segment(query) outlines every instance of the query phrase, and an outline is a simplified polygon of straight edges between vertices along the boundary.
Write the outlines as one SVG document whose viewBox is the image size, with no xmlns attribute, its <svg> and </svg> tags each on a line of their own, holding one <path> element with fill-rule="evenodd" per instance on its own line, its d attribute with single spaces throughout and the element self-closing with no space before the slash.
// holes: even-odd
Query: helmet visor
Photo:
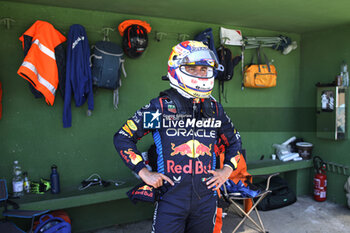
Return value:
<svg viewBox="0 0 350 233">
<path fill-rule="evenodd" d="M 218 65 L 218 62 L 216 58 L 214 53 L 210 50 L 206 49 L 207 50 L 200 50 L 193 52 L 190 53 L 182 58 L 179 65 L 198 65 L 215 67 L 215 69 Z"/>
<path fill-rule="evenodd" d="M 213 67 L 212 66 L 204 65 L 181 65 L 180 67 L 180 71 L 185 74 L 192 77 L 200 78 L 204 78 L 206 79 L 214 77 Z"/>
</svg>

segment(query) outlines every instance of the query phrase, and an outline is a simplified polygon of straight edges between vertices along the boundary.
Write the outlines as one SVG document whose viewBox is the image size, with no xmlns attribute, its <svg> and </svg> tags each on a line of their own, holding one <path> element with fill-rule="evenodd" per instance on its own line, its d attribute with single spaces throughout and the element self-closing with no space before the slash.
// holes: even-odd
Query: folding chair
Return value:
<svg viewBox="0 0 350 233">
<path fill-rule="evenodd" d="M 237 212 L 242 218 L 238 225 L 235 228 L 232 233 L 235 233 L 247 218 L 248 219 L 259 229 L 259 232 L 263 232 L 263 233 L 267 232 L 264 226 L 257 208 L 257 206 L 268 194 L 272 192 L 269 188 L 270 184 L 270 179 L 274 176 L 278 175 L 280 173 L 274 173 L 276 174 L 264 175 L 254 175 L 253 178 L 259 177 L 267 179 L 266 180 L 266 189 L 261 191 L 253 200 L 251 197 L 244 197 L 241 195 L 236 195 L 239 193 L 229 193 L 225 184 L 223 186 L 223 190 L 222 194 L 225 200 L 227 201 L 234 206 Z M 248 201 L 251 200 L 253 204 L 251 208 L 250 208 L 247 213 L 238 203 L 240 201 Z M 258 224 L 250 215 L 253 212 L 255 212 L 259 222 Z"/>
<path fill-rule="evenodd" d="M 14 202 L 10 200 L 8 200 L 8 194 L 7 190 L 6 181 L 5 179 L 0 179 L 0 202 L 4 208 L 4 210 L 2 214 L 5 218 L 6 219 L 0 220 L 0 232 L 13 233 L 25 233 L 25 231 L 24 231 L 18 227 L 12 222 L 8 221 L 8 217 L 31 219 L 31 227 L 29 231 L 30 232 L 32 232 L 35 217 L 46 213 L 50 210 L 37 211 L 27 210 L 19 210 L 19 205 Z M 8 209 L 8 204 L 10 204 L 15 208 L 13 209 Z"/>
</svg>

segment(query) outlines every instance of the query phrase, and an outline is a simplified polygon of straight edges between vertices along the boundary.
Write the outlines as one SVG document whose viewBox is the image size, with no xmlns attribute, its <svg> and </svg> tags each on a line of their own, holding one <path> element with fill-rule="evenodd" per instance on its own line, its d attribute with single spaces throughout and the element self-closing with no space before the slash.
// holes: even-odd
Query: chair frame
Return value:
<svg viewBox="0 0 350 233">
<path fill-rule="evenodd" d="M 255 175 L 251 177 L 260 177 L 267 178 L 266 189 L 261 192 L 256 198 L 258 198 L 255 202 L 252 198 L 246 197 L 239 197 L 231 195 L 227 192 L 227 189 L 225 185 L 223 185 L 224 192 L 223 193 L 224 198 L 231 204 L 236 208 L 237 212 L 242 218 L 238 225 L 235 228 L 232 233 L 235 233 L 244 222 L 247 218 L 248 219 L 259 229 L 259 232 L 263 232 L 264 233 L 268 232 L 265 228 L 257 208 L 257 206 L 268 194 L 272 192 L 269 188 L 270 184 L 270 181 L 272 177 L 279 175 L 279 173 L 273 173 L 275 174 L 263 175 Z M 248 200 L 246 199 L 251 199 L 253 203 L 252 207 L 250 208 L 248 212 L 244 211 L 235 201 L 242 200 Z M 255 212 L 259 221 L 259 223 L 257 223 L 254 219 L 250 217 L 250 215 L 253 211 Z"/>
<path fill-rule="evenodd" d="M 10 200 L 8 200 L 8 194 L 6 180 L 4 179 L 0 179 L 0 189 L 2 185 L 3 186 L 5 187 L 5 190 L 0 190 L 0 191 L 4 191 L 5 193 L 4 197 L 0 197 L 0 202 L 4 201 L 4 210 L 2 214 L 5 218 L 5 223 L 8 222 L 15 226 L 18 230 L 18 232 L 25 232 L 14 224 L 12 222 L 8 221 L 8 217 L 22 218 L 31 219 L 31 227 L 29 231 L 29 233 L 31 233 L 33 230 L 34 221 L 35 217 L 39 216 L 48 212 L 50 211 L 48 210 L 44 210 L 40 211 L 36 210 L 20 210 L 18 204 Z M 12 203 L 15 209 L 8 209 L 7 206 L 8 203 Z"/>
</svg>

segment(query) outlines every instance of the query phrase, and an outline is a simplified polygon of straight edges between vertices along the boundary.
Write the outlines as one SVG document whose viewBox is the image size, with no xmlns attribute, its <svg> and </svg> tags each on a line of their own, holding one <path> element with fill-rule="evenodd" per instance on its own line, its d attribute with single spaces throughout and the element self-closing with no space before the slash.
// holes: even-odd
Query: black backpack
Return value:
<svg viewBox="0 0 350 233">
<path fill-rule="evenodd" d="M 220 81 L 227 81 L 232 79 L 233 75 L 233 66 L 232 59 L 233 59 L 231 51 L 229 48 L 222 46 L 220 46 L 217 50 L 218 57 L 219 61 L 220 64 L 224 66 L 224 71 L 219 71 L 217 76 L 216 78 Z"/>
<path fill-rule="evenodd" d="M 219 82 L 219 102 L 221 102 L 221 93 L 225 94 L 224 93 L 224 82 L 232 79 L 234 74 L 234 68 L 241 60 L 241 56 L 237 56 L 233 58 L 232 52 L 229 48 L 222 46 L 220 46 L 217 50 L 218 57 L 219 61 L 220 64 L 224 66 L 224 71 L 219 71 L 216 77 L 216 78 Z M 226 99 L 225 95 L 224 98 Z"/>
<path fill-rule="evenodd" d="M 124 60 L 123 56 L 124 54 L 122 49 L 119 45 L 112 42 L 106 41 L 99 41 L 94 45 L 93 50 L 91 57 L 92 68 L 91 68 L 93 83 L 94 87 L 103 88 L 114 90 L 114 95 L 113 102 L 116 109 L 119 101 L 118 90 L 121 85 L 121 80 L 120 78 L 122 70 L 125 78 L 126 74 L 124 68 Z"/>
<path fill-rule="evenodd" d="M 270 183 L 270 191 L 271 189 L 272 193 L 268 194 L 257 206 L 258 209 L 264 211 L 271 210 L 284 207 L 292 204 L 297 201 L 296 195 L 293 191 L 288 185 L 287 181 L 281 177 L 280 176 L 276 176 L 271 178 Z M 261 189 L 265 189 L 266 187 L 266 182 L 261 182 L 263 183 L 254 184 Z"/>
</svg>

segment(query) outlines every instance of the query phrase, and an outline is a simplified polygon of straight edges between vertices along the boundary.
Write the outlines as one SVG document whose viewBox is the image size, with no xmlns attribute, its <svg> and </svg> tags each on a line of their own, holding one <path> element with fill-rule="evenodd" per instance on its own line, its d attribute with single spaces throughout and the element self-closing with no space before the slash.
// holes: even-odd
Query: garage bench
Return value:
<svg viewBox="0 0 350 233">
<path fill-rule="evenodd" d="M 59 209 L 63 209 L 95 204 L 127 198 L 126 192 L 133 188 L 137 184 L 141 182 L 135 178 L 135 179 L 128 180 L 123 184 L 117 187 L 113 183 L 107 187 L 97 186 L 92 186 L 82 191 L 78 190 L 78 187 L 62 188 L 60 194 L 52 194 L 49 192 L 42 195 L 36 194 L 29 194 L 25 195 L 18 200 L 13 200 L 19 204 L 21 209 L 39 210 L 46 209 L 54 210 Z"/>
<path fill-rule="evenodd" d="M 62 189 L 61 194 L 53 194 L 49 193 L 42 195 L 33 195 L 35 194 L 24 195 L 20 200 L 16 200 L 20 205 L 21 209 L 30 209 L 34 210 L 47 209 L 53 210 L 76 207 L 94 204 L 128 198 L 125 193 L 141 181 L 133 179 L 126 182 L 126 183 L 116 188 L 113 184 L 108 187 L 94 186 L 90 187 L 80 192 L 77 187 L 69 189 Z M 249 173 L 253 175 L 269 174 L 278 172 L 283 174 L 288 181 L 291 187 L 295 190 L 297 195 L 304 194 L 305 190 L 304 183 L 308 184 L 310 168 L 312 167 L 312 160 L 293 161 L 285 162 L 277 160 L 260 160 L 247 163 Z"/>
<path fill-rule="evenodd" d="M 78 187 L 61 188 L 61 194 L 52 194 L 49 192 L 42 195 L 33 194 L 25 195 L 19 199 L 14 201 L 18 203 L 21 209 L 36 210 L 40 210 L 47 209 L 51 210 L 64 209 L 69 209 L 69 215 L 73 218 L 72 227 L 78 231 L 85 231 L 99 227 L 107 226 L 118 223 L 124 223 L 132 221 L 139 221 L 144 220 L 145 216 L 150 217 L 153 212 L 153 206 L 146 203 L 139 203 L 136 205 L 132 204 L 127 198 L 126 192 L 141 181 L 131 176 L 129 181 L 125 179 L 126 183 L 117 187 L 112 184 L 108 187 L 97 186 L 93 186 L 79 192 Z M 247 164 L 249 173 L 253 175 L 269 174 L 278 172 L 283 173 L 283 177 L 288 181 L 291 188 L 299 195 L 306 194 L 311 192 L 311 182 L 312 160 L 293 161 L 285 162 L 277 160 L 261 160 L 259 161 L 248 161 Z M 104 219 L 99 219 L 97 223 L 90 218 L 97 213 L 104 213 Z M 112 208 L 113 214 L 107 211 Z"/>
<path fill-rule="evenodd" d="M 52 194 L 48 192 L 44 194 L 26 194 L 19 199 L 11 199 L 15 202 L 19 204 L 20 209 L 25 210 L 43 210 L 48 209 L 51 211 L 61 209 L 65 209 L 69 215 L 72 221 L 72 228 L 74 232 L 84 232 L 117 224 L 126 223 L 144 220 L 145 216 L 151 218 L 153 211 L 153 205 L 149 205 L 149 203 L 139 203 L 136 205 L 130 202 L 127 198 L 126 192 L 141 182 L 133 176 L 127 179 L 120 179 L 126 183 L 116 187 L 113 183 L 107 187 L 99 186 L 93 186 L 81 191 L 78 188 L 79 184 L 73 187 L 61 187 L 61 192 L 58 194 Z M 24 221 L 15 223 L 22 224 L 23 228 L 27 224 Z M 11 219 L 14 221 L 17 219 Z"/>
</svg>

